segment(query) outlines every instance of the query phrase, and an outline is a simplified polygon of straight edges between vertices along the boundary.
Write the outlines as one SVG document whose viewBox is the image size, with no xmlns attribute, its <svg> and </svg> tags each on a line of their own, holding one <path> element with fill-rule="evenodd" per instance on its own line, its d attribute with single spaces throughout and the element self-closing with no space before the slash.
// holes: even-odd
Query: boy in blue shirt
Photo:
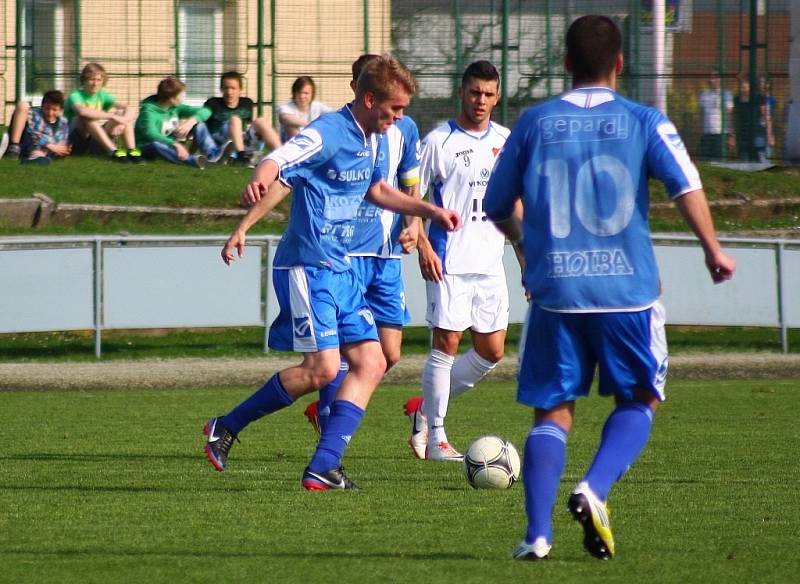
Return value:
<svg viewBox="0 0 800 584">
<path fill-rule="evenodd" d="M 391 57 L 382 56 L 367 64 L 359 78 L 354 103 L 318 119 L 260 163 L 242 195 L 244 203 L 254 204 L 221 251 L 226 264 L 243 252 L 247 230 L 292 191 L 290 219 L 273 261 L 273 282 L 281 311 L 269 331 L 269 346 L 274 349 L 303 352 L 303 362 L 273 375 L 266 384 L 225 416 L 213 418 L 205 425 L 207 458 L 217 470 L 223 471 L 234 439 L 247 424 L 292 404 L 299 397 L 324 387 L 337 376 L 342 355 L 350 366 L 312 459 L 303 474 L 302 484 L 307 490 L 356 489 L 341 467 L 341 457 L 363 416 L 372 393 L 382 378 L 386 367 L 372 313 L 363 296 L 358 278 L 350 266 L 347 250 L 354 233 L 353 220 L 363 199 L 398 213 L 425 216 L 452 230 L 460 225 L 459 215 L 408 196 L 385 184 L 376 161 L 381 155 L 372 148 L 371 135 L 385 133 L 403 114 L 417 85 L 407 68 Z"/>
<path fill-rule="evenodd" d="M 568 509 L 584 529 L 584 548 L 595 557 L 608 560 L 615 552 L 606 503 L 611 486 L 623 476 L 647 443 L 656 407 L 664 398 L 667 358 L 663 307 L 659 301 L 660 283 L 647 221 L 649 176 L 660 179 L 701 243 L 712 279 L 719 283 L 732 277 L 736 263 L 721 250 L 698 174 L 673 124 L 657 110 L 631 102 L 615 93 L 616 79 L 622 69 L 621 36 L 616 24 L 606 16 L 588 15 L 575 20 L 566 34 L 566 67 L 573 75 L 573 90 L 528 110 L 516 124 L 494 169 L 485 199 L 485 212 L 524 254 L 524 284 L 532 297 L 519 368 L 518 401 L 534 408 L 534 423 L 526 441 L 523 470 L 528 526 L 525 538 L 513 552 L 513 558 L 535 560 L 547 557 L 552 544 L 551 515 L 564 466 L 567 436 L 573 424 L 575 400 L 588 394 L 597 365 L 600 395 L 614 395 L 617 406 L 607 419 L 595 459 L 569 498 Z M 525 215 L 521 221 L 513 212 L 515 202 L 521 197 Z"/>
</svg>

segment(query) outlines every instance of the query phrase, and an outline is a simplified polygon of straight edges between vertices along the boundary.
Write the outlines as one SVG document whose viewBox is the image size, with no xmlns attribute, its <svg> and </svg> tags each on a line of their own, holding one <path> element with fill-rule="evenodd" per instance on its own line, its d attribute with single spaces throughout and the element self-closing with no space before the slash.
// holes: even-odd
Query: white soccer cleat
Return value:
<svg viewBox="0 0 800 584">
<path fill-rule="evenodd" d="M 552 546 L 548 544 L 545 538 L 540 536 L 532 544 L 528 544 L 523 540 L 512 552 L 512 559 L 535 561 L 538 560 L 544 560 L 549 558 L 549 553 Z"/>
<path fill-rule="evenodd" d="M 568 501 L 568 509 L 575 520 L 579 522 L 584 531 L 584 548 L 593 556 L 599 559 L 611 559 L 615 552 L 615 544 L 609 520 L 609 511 L 606 504 L 597 497 L 586 482 L 581 482 L 573 491 Z"/>
<path fill-rule="evenodd" d="M 463 461 L 463 455 L 456 450 L 447 442 L 440 442 L 437 444 L 427 445 L 425 456 L 426 460 L 443 461 L 452 461 L 459 462 Z"/>
<path fill-rule="evenodd" d="M 427 446 L 428 430 L 427 419 L 422 412 L 422 397 L 417 396 L 409 399 L 404 406 L 404 414 L 409 417 L 411 424 L 411 433 L 408 442 L 414 453 L 418 459 L 425 459 Z"/>
</svg>

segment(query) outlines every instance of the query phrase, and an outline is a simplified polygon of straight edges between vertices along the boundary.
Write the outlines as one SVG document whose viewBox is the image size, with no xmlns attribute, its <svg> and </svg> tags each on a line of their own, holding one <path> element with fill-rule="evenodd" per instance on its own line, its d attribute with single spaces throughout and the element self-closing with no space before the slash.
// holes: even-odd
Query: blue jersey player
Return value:
<svg viewBox="0 0 800 584">
<path fill-rule="evenodd" d="M 401 117 L 417 85 L 406 67 L 387 55 L 368 63 L 359 79 L 354 103 L 319 118 L 289 142 L 260 163 L 242 195 L 243 200 L 255 203 L 230 237 L 220 254 L 227 264 L 243 253 L 247 230 L 292 191 L 290 219 L 273 261 L 273 283 L 280 306 L 280 313 L 270 328 L 269 344 L 273 349 L 302 352 L 303 362 L 274 374 L 262 387 L 226 415 L 210 419 L 204 428 L 206 457 L 218 471 L 224 470 L 233 440 L 249 423 L 292 404 L 298 397 L 319 389 L 333 380 L 340 368 L 340 354 L 348 362 L 349 368 L 315 452 L 303 475 L 302 484 L 308 490 L 323 490 L 356 488 L 341 469 L 341 458 L 361 420 L 370 397 L 386 371 L 372 314 L 346 255 L 349 242 L 354 233 L 352 221 L 364 197 L 378 205 L 401 213 L 428 217 L 449 229 L 458 228 L 460 219 L 456 212 L 439 208 L 406 195 L 387 185 L 381 178 L 370 135 L 385 132 Z"/>
<path fill-rule="evenodd" d="M 524 283 L 532 296 L 519 368 L 518 401 L 534 408 L 534 421 L 525 446 L 523 473 L 528 523 L 526 536 L 512 554 L 515 559 L 547 558 L 552 544 L 551 516 L 564 465 L 567 436 L 573 424 L 575 400 L 588 394 L 596 366 L 599 370 L 599 393 L 616 397 L 616 407 L 606 421 L 594 460 L 569 497 L 568 509 L 584 530 L 584 546 L 591 555 L 604 559 L 614 556 L 614 542 L 605 503 L 612 485 L 623 476 L 647 443 L 656 406 L 663 400 L 667 363 L 663 308 L 659 301 L 660 283 L 648 227 L 648 177 L 661 179 L 703 247 L 707 266 L 715 283 L 732 277 L 736 263 L 721 250 L 698 175 L 672 123 L 658 111 L 632 102 L 615 93 L 617 75 L 622 70 L 621 37 L 615 22 L 604 16 L 588 15 L 575 20 L 566 34 L 566 67 L 573 75 L 573 90 L 525 112 L 515 126 L 492 174 L 485 200 L 485 212 L 524 254 Z M 514 202 L 521 197 L 525 214 L 521 222 L 513 213 Z"/>
<path fill-rule="evenodd" d="M 403 253 L 409 253 L 416 247 L 419 222 L 414 218 L 402 216 L 363 200 L 353 222 L 354 232 L 348 246 L 350 262 L 363 287 L 365 298 L 373 314 L 386 364 L 387 371 L 399 361 L 401 352 L 402 328 L 409 320 L 401 271 L 401 258 Z M 411 196 L 419 196 L 419 133 L 415 123 L 409 116 L 403 116 L 386 133 L 376 135 L 375 145 L 383 177 L 389 184 Z M 347 363 L 343 361 L 339 373 L 332 383 L 320 390 L 320 400 L 313 402 L 305 409 L 305 415 L 318 432 L 323 428 L 330 413 L 330 407 L 347 372 Z M 366 64 L 379 56 L 374 54 L 363 54 L 352 65 L 351 89 L 355 92 L 359 75 Z"/>
</svg>

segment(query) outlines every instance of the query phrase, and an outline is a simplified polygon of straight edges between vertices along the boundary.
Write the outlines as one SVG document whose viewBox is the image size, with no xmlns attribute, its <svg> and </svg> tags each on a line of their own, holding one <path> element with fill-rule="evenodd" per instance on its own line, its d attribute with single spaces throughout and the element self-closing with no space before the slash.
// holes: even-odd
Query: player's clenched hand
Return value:
<svg viewBox="0 0 800 584">
<path fill-rule="evenodd" d="M 454 231 L 461 227 L 462 224 L 460 215 L 455 210 L 443 208 L 438 210 L 437 214 L 431 219 L 449 231 Z"/>
<path fill-rule="evenodd" d="M 418 223 L 414 221 L 413 225 L 405 227 L 399 234 L 398 241 L 402 247 L 403 253 L 408 254 L 417 248 L 418 234 Z"/>
<path fill-rule="evenodd" d="M 221 254 L 222 259 L 226 265 L 230 265 L 231 262 L 235 260 L 234 253 L 234 248 L 237 252 L 239 258 L 244 257 L 245 233 L 237 229 L 230 237 L 223 248 Z"/>
<path fill-rule="evenodd" d="M 736 264 L 735 260 L 720 250 L 706 257 L 706 264 L 714 283 L 720 283 L 731 279 L 736 269 Z"/>
<path fill-rule="evenodd" d="M 266 194 L 266 188 L 264 184 L 258 181 L 250 181 L 244 188 L 241 194 L 241 204 L 244 206 L 250 207 L 260 200 Z"/>
</svg>

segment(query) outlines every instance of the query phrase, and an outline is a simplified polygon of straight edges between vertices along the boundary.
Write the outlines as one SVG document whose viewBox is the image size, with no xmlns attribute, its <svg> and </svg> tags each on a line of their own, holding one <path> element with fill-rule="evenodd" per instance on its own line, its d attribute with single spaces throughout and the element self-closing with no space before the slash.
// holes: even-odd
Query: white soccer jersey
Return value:
<svg viewBox="0 0 800 584">
<path fill-rule="evenodd" d="M 496 275 L 504 273 L 502 260 L 504 251 L 505 238 L 483 212 L 483 198 L 496 158 L 510 133 L 508 129 L 492 122 L 485 132 L 478 133 L 465 131 L 452 120 L 434 129 L 423 139 L 420 169 L 421 192 L 426 193 L 430 185 L 432 202 L 441 207 L 457 210 L 463 219 L 463 228 L 449 233 L 434 223 L 430 225 L 428 235 L 433 249 L 441 259 L 444 272 L 451 274 L 477 274 Z"/>
</svg>

